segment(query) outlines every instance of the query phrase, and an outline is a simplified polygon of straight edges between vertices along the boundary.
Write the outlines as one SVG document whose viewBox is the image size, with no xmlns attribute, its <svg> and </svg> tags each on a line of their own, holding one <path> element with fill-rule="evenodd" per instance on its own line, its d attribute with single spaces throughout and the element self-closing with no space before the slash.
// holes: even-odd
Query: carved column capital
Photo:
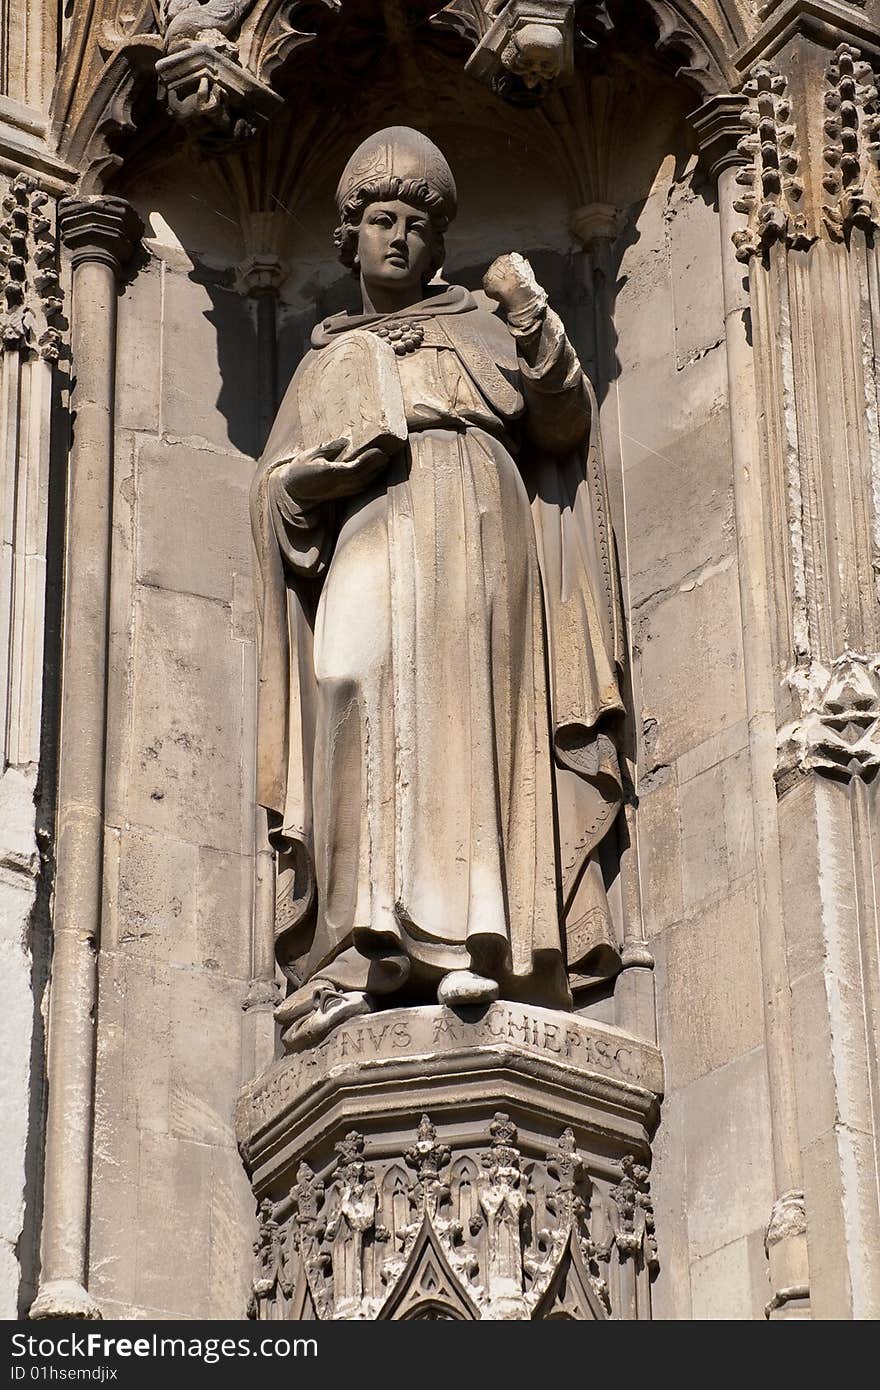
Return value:
<svg viewBox="0 0 880 1390">
<path fill-rule="evenodd" d="M 729 167 L 740 167 L 746 163 L 746 156 L 740 148 L 740 142 L 748 130 L 742 117 L 748 101 L 743 93 L 725 93 L 711 97 L 691 115 L 690 122 L 696 132 L 701 158 L 713 182 L 717 182 L 720 174 Z"/>
<path fill-rule="evenodd" d="M 240 292 L 249 296 L 257 296 L 265 294 L 277 294 L 289 273 L 289 269 L 285 264 L 281 257 L 271 252 L 258 252 L 245 257 L 236 268 L 236 285 Z"/>
<path fill-rule="evenodd" d="M 103 195 L 88 197 L 70 197 L 62 199 L 58 208 L 58 225 L 62 243 L 70 251 L 74 267 L 87 262 L 99 263 L 109 266 L 118 277 L 131 256 L 143 232 L 143 225 L 139 216 L 127 201 L 119 197 Z"/>
<path fill-rule="evenodd" d="M 575 236 L 586 252 L 594 252 L 604 246 L 609 246 L 620 232 L 621 216 L 619 207 L 614 207 L 612 203 L 588 203 L 583 207 L 576 207 L 570 217 L 569 224 L 571 235 Z"/>
<path fill-rule="evenodd" d="M 585 250 L 591 251 L 601 244 L 614 242 L 621 228 L 621 212 L 615 205 L 597 202 L 579 207 L 572 212 L 569 225 L 572 233 L 581 243 Z"/>
</svg>

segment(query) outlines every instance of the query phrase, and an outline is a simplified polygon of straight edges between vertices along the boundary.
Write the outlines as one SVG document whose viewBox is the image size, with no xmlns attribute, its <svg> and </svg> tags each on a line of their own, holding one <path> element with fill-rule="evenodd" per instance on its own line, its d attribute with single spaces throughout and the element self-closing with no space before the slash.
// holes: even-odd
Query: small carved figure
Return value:
<svg viewBox="0 0 880 1390">
<path fill-rule="evenodd" d="M 546 89 L 558 78 L 563 69 L 565 44 L 561 29 L 545 24 L 529 23 L 514 31 L 508 44 L 501 56 L 502 65 L 515 75 L 520 77 L 529 89 Z"/>
<path fill-rule="evenodd" d="M 351 157 L 339 182 L 337 249 L 359 280 L 363 309 L 319 322 L 278 414 L 252 489 L 260 643 L 259 788 L 279 854 L 278 956 L 295 988 L 279 1012 L 290 1048 L 307 1047 L 343 1019 L 388 1003 L 481 1004 L 499 995 L 565 1009 L 571 1005 L 570 974 L 582 985 L 614 975 L 619 961 L 597 850 L 622 804 L 614 730 L 622 709 L 618 679 L 621 645 L 618 594 L 595 399 L 566 333 L 522 255 L 504 254 L 486 272 L 483 295 L 436 280 L 457 198 L 452 172 L 438 148 L 416 130 L 391 127 L 368 138 Z"/>
<path fill-rule="evenodd" d="M 166 46 L 170 50 L 190 43 L 208 42 L 221 49 L 227 48 L 234 52 L 234 47 L 229 36 L 235 31 L 252 5 L 253 0 L 161 0 L 160 15 Z"/>
</svg>

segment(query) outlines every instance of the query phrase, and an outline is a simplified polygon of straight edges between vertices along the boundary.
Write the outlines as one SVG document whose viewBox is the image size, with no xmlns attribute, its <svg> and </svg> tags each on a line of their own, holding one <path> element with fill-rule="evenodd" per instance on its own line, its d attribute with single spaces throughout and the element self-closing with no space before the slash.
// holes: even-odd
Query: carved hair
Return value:
<svg viewBox="0 0 880 1390">
<path fill-rule="evenodd" d="M 400 200 L 423 211 L 428 217 L 431 229 L 431 266 L 427 279 L 431 278 L 442 265 L 445 257 L 444 233 L 449 226 L 449 219 L 443 208 L 443 199 L 422 180 L 404 180 L 394 174 L 360 186 L 341 208 L 342 221 L 334 233 L 334 243 L 342 264 L 356 274 L 358 269 L 356 260 L 357 254 L 358 230 L 367 206 L 373 203 Z"/>
</svg>

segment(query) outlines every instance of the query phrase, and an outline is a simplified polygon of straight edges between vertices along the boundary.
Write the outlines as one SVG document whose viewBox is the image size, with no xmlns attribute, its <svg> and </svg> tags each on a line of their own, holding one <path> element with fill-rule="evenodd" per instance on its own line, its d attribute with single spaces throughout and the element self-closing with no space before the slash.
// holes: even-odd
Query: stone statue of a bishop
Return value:
<svg viewBox="0 0 880 1390">
<path fill-rule="evenodd" d="M 309 1047 L 344 1018 L 392 1004 L 478 1005 L 499 996 L 559 1008 L 571 1007 L 571 984 L 611 977 L 620 966 L 597 848 L 621 809 L 621 782 L 614 736 L 622 713 L 620 610 L 595 398 L 562 325 L 522 255 L 504 254 L 485 273 L 483 294 L 440 281 L 445 232 L 456 213 L 455 179 L 441 151 L 418 131 L 398 126 L 374 133 L 353 153 L 338 184 L 337 250 L 359 281 L 363 308 L 320 321 L 281 405 L 251 491 L 260 628 L 258 790 L 278 853 L 277 954 L 293 989 L 279 1011 L 289 1048 Z"/>
</svg>

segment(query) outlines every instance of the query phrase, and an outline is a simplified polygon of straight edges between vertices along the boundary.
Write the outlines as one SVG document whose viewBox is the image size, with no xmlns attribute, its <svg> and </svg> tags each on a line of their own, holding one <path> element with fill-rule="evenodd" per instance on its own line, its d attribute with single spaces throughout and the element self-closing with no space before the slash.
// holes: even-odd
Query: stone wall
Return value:
<svg viewBox="0 0 880 1390">
<path fill-rule="evenodd" d="M 178 183 L 183 227 L 157 187 L 140 207 L 147 224 L 144 264 L 133 271 L 119 303 L 105 870 L 91 1251 L 92 1287 L 107 1316 L 239 1317 L 247 1300 L 252 1204 L 232 1133 L 232 1104 L 246 1076 L 242 1008 L 250 979 L 254 664 L 247 496 L 254 455 L 254 329 L 249 304 L 230 289 L 222 220 L 194 218 Z"/>
</svg>

